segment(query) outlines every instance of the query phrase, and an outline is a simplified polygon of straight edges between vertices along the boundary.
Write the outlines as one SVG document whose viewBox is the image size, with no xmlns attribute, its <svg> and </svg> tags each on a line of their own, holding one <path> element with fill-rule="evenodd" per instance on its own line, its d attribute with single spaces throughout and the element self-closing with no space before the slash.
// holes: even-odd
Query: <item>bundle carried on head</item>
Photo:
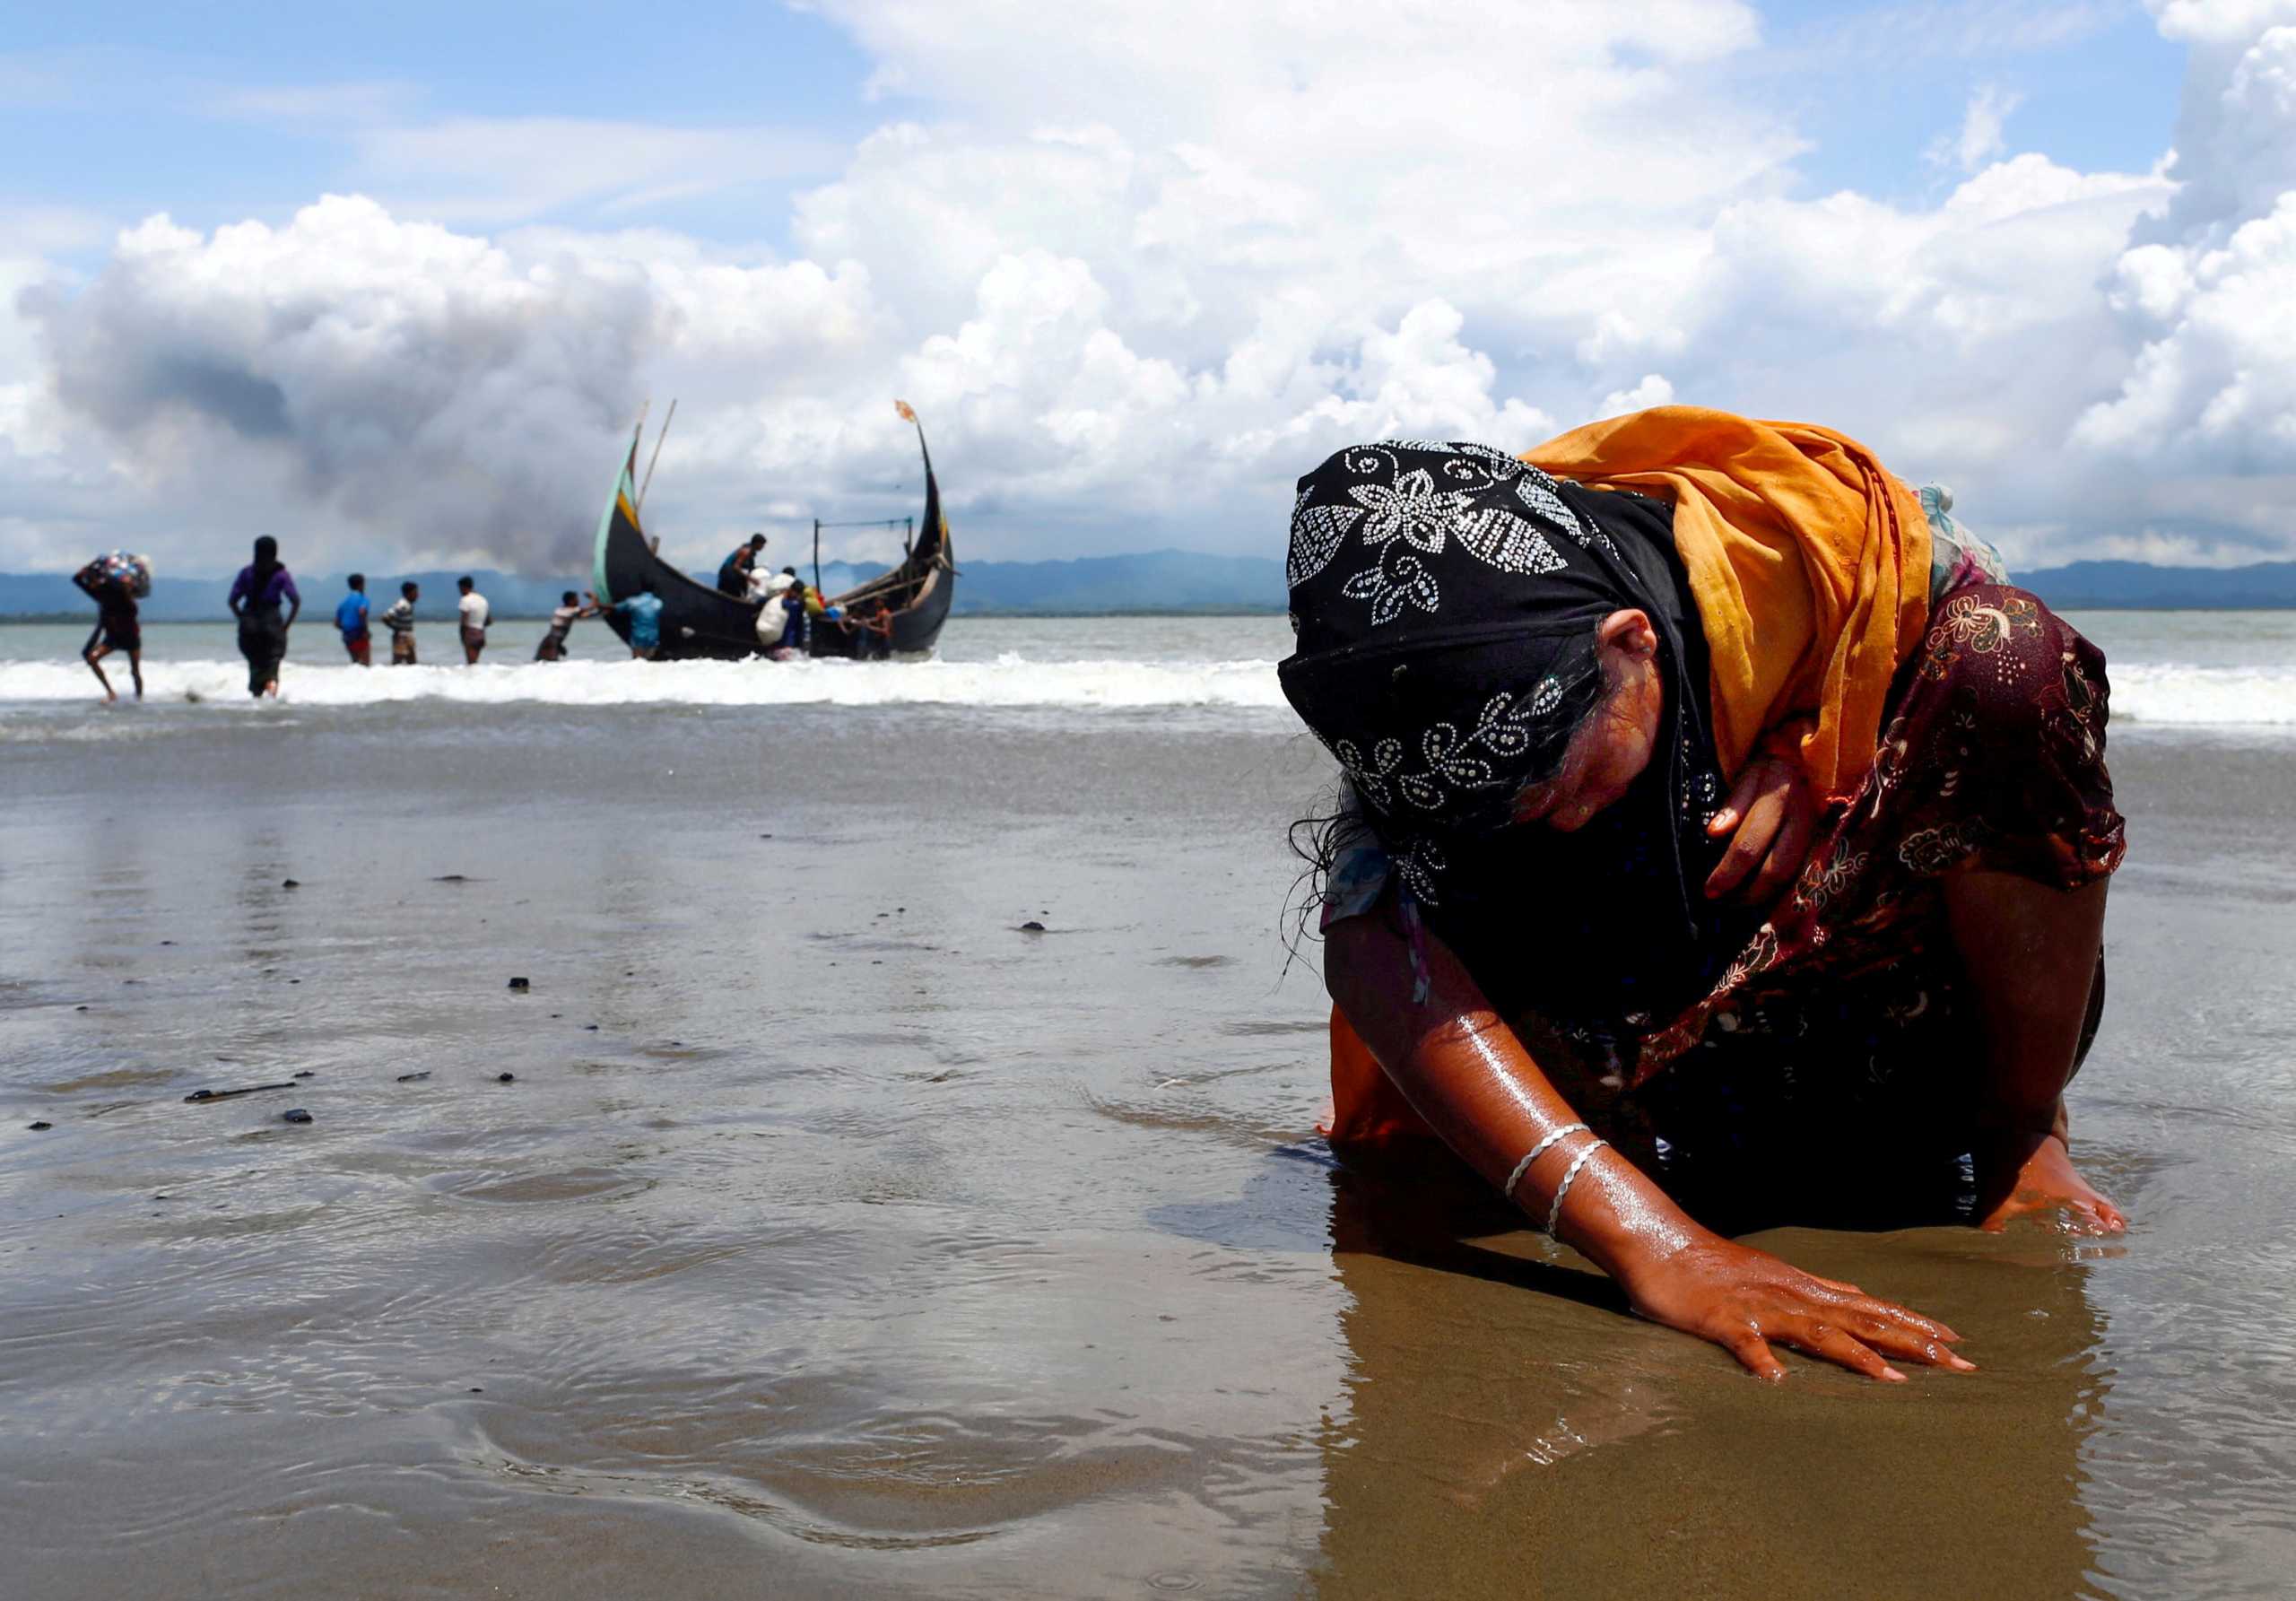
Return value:
<svg viewBox="0 0 2296 1601">
<path fill-rule="evenodd" d="M 153 568 L 150 556 L 116 549 L 97 556 L 90 565 L 98 570 L 102 578 L 123 583 L 138 599 L 148 597 L 152 584 Z"/>
</svg>

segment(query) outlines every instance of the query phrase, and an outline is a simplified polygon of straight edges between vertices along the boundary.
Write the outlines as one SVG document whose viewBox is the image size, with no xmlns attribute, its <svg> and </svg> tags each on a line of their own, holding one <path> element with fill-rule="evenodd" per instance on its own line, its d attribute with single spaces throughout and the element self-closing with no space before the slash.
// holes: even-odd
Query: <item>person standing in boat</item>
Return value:
<svg viewBox="0 0 2296 1601">
<path fill-rule="evenodd" d="M 412 580 L 402 582 L 400 598 L 384 612 L 382 620 L 391 635 L 391 665 L 418 665 L 414 637 L 415 605 L 419 598 L 419 586 Z"/>
<path fill-rule="evenodd" d="M 633 659 L 653 660 L 658 651 L 660 640 L 660 623 L 663 604 L 655 592 L 652 580 L 643 581 L 639 592 L 613 605 L 610 609 L 630 618 L 629 640 Z"/>
<path fill-rule="evenodd" d="M 370 602 L 364 591 L 365 575 L 353 572 L 346 580 L 348 592 L 336 608 L 335 619 L 349 658 L 352 663 L 364 666 L 370 666 Z"/>
<path fill-rule="evenodd" d="M 474 579 L 466 574 L 457 580 L 461 644 L 465 649 L 466 665 L 477 665 L 486 642 L 486 631 L 491 621 L 491 606 L 484 597 L 475 590 Z"/>
<path fill-rule="evenodd" d="M 300 612 L 300 595 L 291 573 L 279 560 L 277 540 L 268 535 L 254 540 L 253 562 L 239 570 L 226 601 L 239 625 L 239 648 L 248 664 L 250 697 L 276 696 L 291 626 Z M 283 618 L 281 605 L 284 602 L 288 608 Z"/>
<path fill-rule="evenodd" d="M 717 576 L 717 587 L 720 592 L 737 598 L 745 597 L 749 576 L 761 558 L 768 539 L 761 533 L 753 533 L 744 544 L 736 546 L 722 562 Z"/>
<path fill-rule="evenodd" d="M 565 658 L 571 627 L 578 621 L 600 615 L 602 611 L 594 594 L 589 596 L 587 604 L 582 604 L 574 590 L 562 592 L 561 603 L 552 613 L 549 630 L 538 646 L 534 659 L 538 662 L 556 662 Z"/>
</svg>

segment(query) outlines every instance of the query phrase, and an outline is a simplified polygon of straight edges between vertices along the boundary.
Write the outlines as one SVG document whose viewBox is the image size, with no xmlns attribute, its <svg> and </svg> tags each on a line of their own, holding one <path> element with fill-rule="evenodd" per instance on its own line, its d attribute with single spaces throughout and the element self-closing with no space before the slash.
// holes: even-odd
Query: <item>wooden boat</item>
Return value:
<svg viewBox="0 0 2296 1601">
<path fill-rule="evenodd" d="M 635 482 L 636 435 L 596 537 L 593 583 L 599 602 L 611 605 L 649 584 L 663 605 L 657 659 L 742 659 L 763 654 L 756 626 L 762 606 L 698 581 L 659 558 L 639 519 L 640 492 Z M 926 477 L 924 515 L 901 563 L 827 602 L 843 616 L 812 618 L 808 652 L 816 657 L 872 659 L 932 651 L 951 608 L 957 573 L 928 448 L 915 413 L 904 403 L 896 403 L 901 416 L 916 427 Z M 627 642 L 630 626 L 627 616 L 609 610 L 605 621 Z"/>
</svg>

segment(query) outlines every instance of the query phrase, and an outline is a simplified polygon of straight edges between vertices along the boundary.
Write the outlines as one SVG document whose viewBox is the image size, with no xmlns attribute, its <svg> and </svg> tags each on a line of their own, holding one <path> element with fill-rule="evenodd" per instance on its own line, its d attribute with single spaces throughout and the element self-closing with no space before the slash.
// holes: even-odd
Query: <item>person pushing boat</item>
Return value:
<svg viewBox="0 0 2296 1601">
<path fill-rule="evenodd" d="M 1901 1360 L 1965 1370 L 1944 1324 L 1735 1242 L 1728 1232 L 1784 1220 L 2005 1222 L 2041 1212 L 2075 1232 L 2118 1232 L 2125 1219 L 2073 1166 L 2064 1092 L 2092 1040 L 2102 999 L 2101 918 L 2124 836 L 2103 758 L 2108 690 L 2103 657 L 1854 441 L 1828 430 L 1673 406 L 1590 425 L 1517 457 L 1478 443 L 1386 440 L 1342 450 L 1300 481 L 1286 570 L 1297 648 L 1279 669 L 1285 697 L 1344 770 L 1340 805 L 1310 829 L 1332 999 L 1333 1147 L 1349 1157 L 1444 1144 L 1527 1214 L 1612 1275 L 1639 1313 L 1722 1345 L 1753 1372 L 1781 1378 L 1780 1345 L 1888 1380 Z"/>
<path fill-rule="evenodd" d="M 653 660 L 659 651 L 661 620 L 664 607 L 650 580 L 645 580 L 638 592 L 604 609 L 626 617 L 629 623 L 629 642 L 632 659 Z"/>
<path fill-rule="evenodd" d="M 602 610 L 593 594 L 586 603 L 571 589 L 562 592 L 561 605 L 552 611 L 548 630 L 537 646 L 535 658 L 535 662 L 555 662 L 565 659 L 572 625 L 578 621 L 600 615 Z"/>
</svg>

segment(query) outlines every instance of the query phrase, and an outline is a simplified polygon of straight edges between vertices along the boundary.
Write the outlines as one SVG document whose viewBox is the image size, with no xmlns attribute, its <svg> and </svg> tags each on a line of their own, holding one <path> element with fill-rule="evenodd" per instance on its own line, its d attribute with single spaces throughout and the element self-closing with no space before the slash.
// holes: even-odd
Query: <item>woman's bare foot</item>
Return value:
<svg viewBox="0 0 2296 1601">
<path fill-rule="evenodd" d="M 2102 1235 L 2123 1233 L 2127 1226 L 2125 1214 L 2080 1177 L 2063 1138 L 2053 1133 L 2040 1140 L 2019 1167 L 2007 1191 L 1983 1217 L 1979 1226 L 1988 1231 L 2001 1231 L 2011 1221 L 2031 1214 L 2052 1214 L 2054 1226 L 2069 1234 Z"/>
</svg>

